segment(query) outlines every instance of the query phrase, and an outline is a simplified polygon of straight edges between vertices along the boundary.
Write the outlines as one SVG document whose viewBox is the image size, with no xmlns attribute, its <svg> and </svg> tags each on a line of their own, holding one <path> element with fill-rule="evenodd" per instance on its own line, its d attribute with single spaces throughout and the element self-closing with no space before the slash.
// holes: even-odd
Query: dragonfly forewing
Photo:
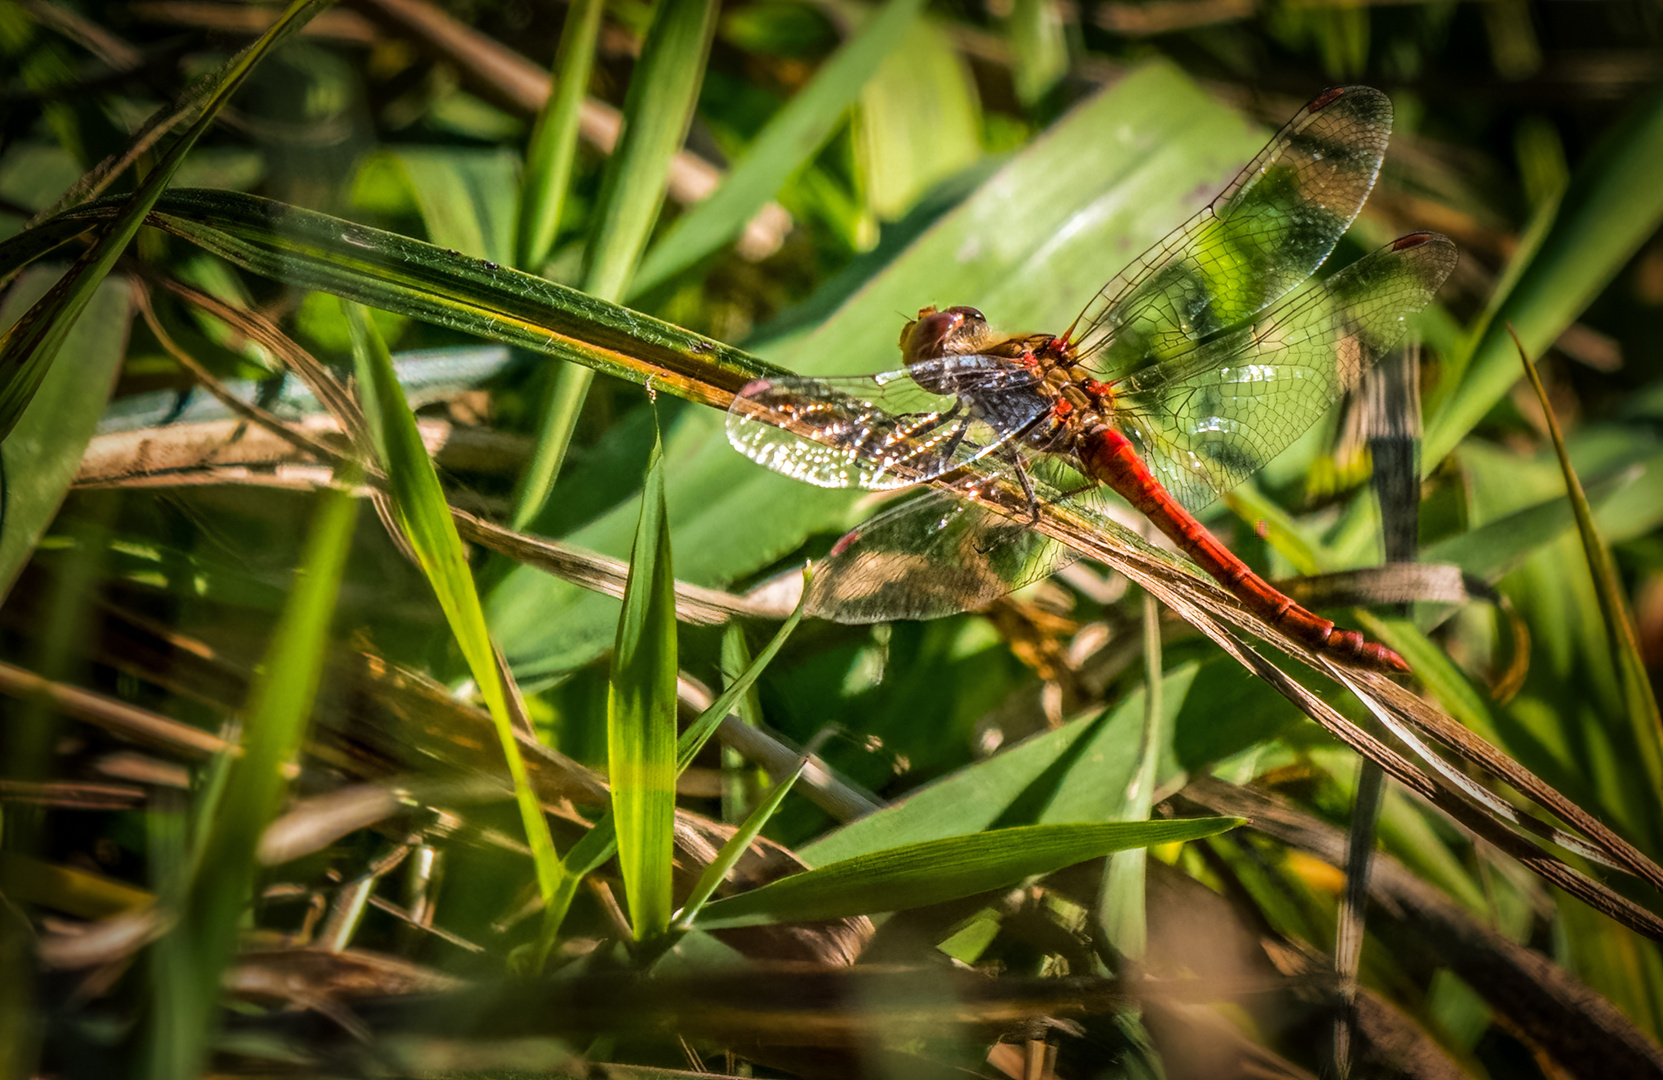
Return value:
<svg viewBox="0 0 1663 1080">
<path fill-rule="evenodd" d="M 1132 263 L 1100 290 L 1081 314 L 1073 336 L 1078 352 L 1109 379 L 1132 367 L 1178 354 L 1195 342 L 1251 317 L 1308 278 L 1326 259 L 1372 190 L 1390 132 L 1393 112 L 1388 97 L 1369 87 L 1348 87 L 1329 91 L 1305 106 L 1211 204 Z"/>
<path fill-rule="evenodd" d="M 907 369 L 869 376 L 823 379 L 788 376 L 755 380 L 744 388 L 730 407 L 727 422 L 729 442 L 743 454 L 775 471 L 821 487 L 889 490 L 929 480 L 977 461 L 1026 433 L 1050 408 L 1034 373 L 999 357 L 957 356 L 920 362 Z"/>
<path fill-rule="evenodd" d="M 1261 317 L 1191 349 L 1189 353 L 1131 375 L 1117 387 L 1114 418 L 1163 485 L 1187 509 L 1195 513 L 1266 465 L 1304 432 L 1343 393 L 1355 387 L 1368 367 L 1402 340 L 1411 318 L 1428 305 L 1458 259 L 1454 244 L 1445 237 L 1424 233 L 1407 236 L 1362 258 L 1339 273 L 1296 292 Z"/>
</svg>

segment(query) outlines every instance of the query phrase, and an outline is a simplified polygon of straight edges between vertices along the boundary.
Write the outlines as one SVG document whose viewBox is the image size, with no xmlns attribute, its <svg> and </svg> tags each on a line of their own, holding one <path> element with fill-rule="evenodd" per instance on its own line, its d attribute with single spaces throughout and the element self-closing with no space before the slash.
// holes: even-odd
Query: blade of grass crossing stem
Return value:
<svg viewBox="0 0 1663 1080">
<path fill-rule="evenodd" d="M 10 433 L 32 398 L 69 333 L 194 144 L 262 58 L 326 5 L 326 0 L 296 0 L 260 39 L 228 64 L 219 85 L 205 101 L 200 116 L 171 147 L 124 208 L 46 295 L 0 338 L 0 440 Z"/>
<path fill-rule="evenodd" d="M 767 781 L 767 773 L 759 768 L 748 766 L 744 755 L 731 747 L 725 746 L 721 749 L 722 769 L 722 821 L 737 822 L 744 818 Z M 734 621 L 724 633 L 721 652 L 721 670 L 728 685 L 751 665 L 752 661 L 746 640 L 745 627 Z M 753 728 L 760 726 L 761 718 L 760 698 L 753 686 L 737 700 L 734 712 L 741 722 Z"/>
<path fill-rule="evenodd" d="M 761 653 L 705 712 L 682 733 L 677 742 L 677 777 L 685 770 L 742 696 L 748 692 L 782 647 L 801 620 L 803 608 L 800 604 Z M 546 919 L 555 928 L 545 932 L 548 938 L 558 930 L 581 879 L 599 868 L 617 849 L 614 816 L 608 811 L 571 849 L 564 860 L 565 874 L 556 902 L 550 905 Z M 807 576 L 805 571 L 805 598 Z"/>
<path fill-rule="evenodd" d="M 699 878 L 681 911 L 676 914 L 676 926 L 684 930 L 689 928 L 716 889 L 731 871 L 777 810 L 808 764 L 808 757 L 802 757 L 792 772 L 771 790 L 724 845 Z"/>
<path fill-rule="evenodd" d="M 1202 818 L 1185 820 L 1024 826 L 916 843 L 856 857 L 784 878 L 741 895 L 710 903 L 694 924 L 700 929 L 833 918 L 926 906 L 1014 885 L 1024 880 L 1130 847 L 1186 841 L 1214 835 L 1241 824 L 1236 818 Z"/>
<path fill-rule="evenodd" d="M 596 214 L 597 224 L 586 252 L 583 291 L 612 303 L 622 298 L 662 204 L 672 159 L 684 139 L 696 102 L 715 21 L 716 0 L 659 0 L 625 101 L 624 128 L 617 150 L 609 162 Z M 536 446 L 517 494 L 513 523 L 521 529 L 535 517 L 556 479 L 593 376 L 591 368 L 562 365 L 551 380 Z"/>
<path fill-rule="evenodd" d="M 350 328 L 359 387 L 378 454 L 390 484 L 398 522 L 438 600 L 494 722 L 506 758 L 535 867 L 540 893 L 546 905 L 553 898 L 563 871 L 538 799 L 532 789 L 515 737 L 513 723 L 478 594 L 449 507 L 400 385 L 386 346 L 361 306 L 344 302 Z"/>
<path fill-rule="evenodd" d="M 671 904 L 671 875 L 676 767 L 676 685 L 678 666 L 670 538 L 665 511 L 662 446 L 656 438 L 648 467 L 614 651 L 608 697 L 608 759 L 613 821 L 616 825 L 620 867 L 635 940 L 642 941 L 659 936 L 668 928 Z"/>
<path fill-rule="evenodd" d="M 589 83 L 604 3 L 600 0 L 578 0 L 569 7 L 561 34 L 556 61 L 556 81 L 537 119 L 527 152 L 521 194 L 516 264 L 528 273 L 541 274 L 555 240 L 570 178 L 579 132 L 579 118 Z"/>
<path fill-rule="evenodd" d="M 1517 333 L 1512 336 L 1526 372 L 1544 412 L 1548 430 L 1566 482 L 1568 494 L 1605 623 L 1614 666 L 1618 669 L 1633 737 L 1652 792 L 1663 789 L 1663 724 L 1639 649 L 1636 632 L 1622 592 L 1621 583 L 1609 551 L 1594 522 L 1587 497 L 1569 459 L 1564 440 L 1537 371 Z"/>
<path fill-rule="evenodd" d="M 907 29 L 924 7 L 923 0 L 891 0 L 861 28 L 767 124 L 712 197 L 696 205 L 680 218 L 647 256 L 630 285 L 629 295 L 640 295 L 695 263 L 740 233 L 748 220 L 772 198 L 795 172 L 812 158 L 845 120 L 863 88 L 892 49 L 906 38 Z"/>
<path fill-rule="evenodd" d="M 188 970 L 171 983 L 182 999 L 158 1004 L 172 1019 L 156 1030 L 160 1040 L 150 1057 L 158 1076 L 198 1076 L 213 1032 L 223 973 L 235 953 L 238 930 L 252 888 L 257 840 L 280 806 L 285 786 L 284 769 L 299 749 L 320 678 L 341 576 L 349 549 L 357 510 L 356 498 L 331 489 L 322 496 L 296 578 L 251 692 L 242 734 L 243 755 L 230 766 L 230 776 L 196 862 L 199 867 L 174 934 L 188 935 Z"/>
<path fill-rule="evenodd" d="M 700 750 L 728 715 L 734 711 L 743 696 L 748 693 L 763 670 L 773 658 L 801 620 L 812 577 L 812 571 L 805 568 L 803 596 L 796 608 L 764 650 L 687 729 L 677 744 L 677 775 L 687 769 Z"/>
<path fill-rule="evenodd" d="M 1141 960 L 1147 943 L 1146 904 L 1146 876 L 1147 848 L 1137 846 L 1110 855 L 1105 866 L 1099 921 L 1107 941 L 1120 955 L 1134 962 Z M 1138 768 L 1127 794 L 1124 815 L 1128 820 L 1140 821 L 1149 818 L 1161 749 L 1165 741 L 1162 693 L 1162 661 L 1158 600 L 1146 593 L 1143 604 L 1143 633 L 1146 662 L 1146 687 L 1144 719 Z"/>
</svg>

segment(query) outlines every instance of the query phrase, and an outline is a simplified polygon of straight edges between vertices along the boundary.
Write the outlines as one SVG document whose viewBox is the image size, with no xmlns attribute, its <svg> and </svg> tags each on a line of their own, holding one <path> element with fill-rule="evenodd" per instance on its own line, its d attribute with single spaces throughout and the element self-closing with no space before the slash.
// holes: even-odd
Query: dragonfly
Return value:
<svg viewBox="0 0 1663 1080">
<path fill-rule="evenodd" d="M 1409 671 L 1398 653 L 1304 609 L 1260 577 L 1202 526 L 1194 515 L 1276 457 L 1402 340 L 1414 315 L 1429 304 L 1458 259 L 1450 239 L 1423 231 L 1402 237 L 1323 279 L 1313 278 L 1360 210 L 1375 182 L 1392 124 L 1390 100 L 1371 87 L 1340 87 L 1311 100 L 1211 203 L 1108 281 L 1063 334 L 1002 334 L 971 306 L 925 307 L 901 332 L 902 369 L 852 378 L 772 377 L 750 381 L 728 409 L 727 433 L 734 448 L 776 472 L 822 487 L 890 490 L 936 480 L 936 484 L 865 522 L 836 543 L 814 577 L 806 607 L 812 614 L 849 623 L 932 618 L 984 606 L 1002 594 L 1051 574 L 1078 553 L 1032 528 L 1051 506 L 1101 519 L 1108 491 L 1125 500 L 1254 613 L 1313 650 L 1372 670 Z M 991 498 L 996 488 L 1019 493 L 1015 501 Z"/>
</svg>

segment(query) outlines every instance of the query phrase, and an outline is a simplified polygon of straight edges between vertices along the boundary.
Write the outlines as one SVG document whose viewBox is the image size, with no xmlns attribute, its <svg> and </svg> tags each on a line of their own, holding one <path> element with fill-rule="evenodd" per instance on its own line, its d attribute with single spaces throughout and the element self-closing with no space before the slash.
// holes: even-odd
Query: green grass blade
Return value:
<svg viewBox="0 0 1663 1080">
<path fill-rule="evenodd" d="M 649 464 L 630 569 L 615 644 L 608 698 L 608 766 L 620 864 L 633 929 L 637 942 L 661 935 L 670 924 L 675 786 L 677 645 L 670 541 L 665 512 L 662 447 L 656 440 Z"/>
<path fill-rule="evenodd" d="M 803 617 L 803 600 L 765 648 L 747 668 L 725 688 L 723 692 L 684 732 L 677 746 L 677 773 L 685 771 L 726 717 L 735 710 L 794 630 Z M 810 578 L 805 570 L 803 595 L 806 600 Z"/>
<path fill-rule="evenodd" d="M 0 445 L 4 487 L 4 513 L 0 520 L 0 599 L 4 597 L 55 516 L 96 427 L 125 355 L 132 294 L 123 279 L 107 279 L 90 299 L 85 318 L 78 320 L 66 338 L 65 347 L 76 363 L 50 369 L 17 425 Z M 15 285 L 6 298 L 0 324 L 6 323 L 46 290 L 48 280 L 43 274 Z"/>
<path fill-rule="evenodd" d="M 599 0 L 576 0 L 567 11 L 556 58 L 554 87 L 537 119 L 527 152 L 521 189 L 516 265 L 528 272 L 540 274 L 552 250 L 571 177 L 579 131 L 579 116 L 588 89 L 604 3 Z"/>
<path fill-rule="evenodd" d="M 238 930 L 252 886 L 258 837 L 279 809 L 286 783 L 283 772 L 299 749 L 322 671 L 336 598 L 356 519 L 357 499 L 331 489 L 320 500 L 301 566 L 252 689 L 243 730 L 243 755 L 234 762 L 220 805 L 196 859 L 199 867 L 174 934 L 187 935 L 190 972 L 175 983 L 181 998 L 164 1006 L 175 1019 L 164 1028 L 177 1038 L 155 1048 L 165 1076 L 197 1076 L 213 1029 L 223 972 L 235 953 Z"/>
<path fill-rule="evenodd" d="M 610 301 L 623 296 L 663 200 L 670 163 L 684 138 L 693 113 L 714 27 L 716 5 L 708 0 L 659 0 L 625 102 L 625 129 L 617 151 L 609 163 L 598 211 L 599 223 L 588 252 L 584 290 Z"/>
<path fill-rule="evenodd" d="M 546 904 L 554 896 L 562 874 L 561 863 L 517 745 L 505 691 L 474 582 L 442 488 L 400 386 L 387 348 L 362 308 L 349 304 L 347 309 L 359 386 L 378 455 L 388 477 L 398 521 L 436 596 L 494 722 L 506 759 L 535 867 L 539 889 Z"/>
<path fill-rule="evenodd" d="M 1241 824 L 1238 818 L 1202 818 L 1170 821 L 1025 826 L 923 842 L 856 857 L 779 880 L 752 891 L 709 904 L 695 926 L 706 929 L 770 922 L 809 921 L 925 906 L 1013 885 L 1028 878 L 1131 847 L 1185 841 L 1215 835 Z"/>
<path fill-rule="evenodd" d="M 748 692 L 782 647 L 801 620 L 801 605 L 782 626 L 768 645 L 715 702 L 678 737 L 676 751 L 678 776 L 687 768 L 719 726 L 721 719 L 731 712 L 742 695 Z M 558 928 L 582 878 L 598 869 L 616 850 L 616 832 L 613 813 L 608 812 L 570 850 L 564 860 L 565 874 L 557 904 L 550 904 L 548 919 Z"/>
<path fill-rule="evenodd" d="M 1642 657 L 1633 620 L 1626 603 L 1620 578 L 1609 550 L 1593 518 L 1589 500 L 1570 461 L 1565 443 L 1546 391 L 1522 342 L 1513 337 L 1520 359 L 1544 413 L 1548 430 L 1564 479 L 1606 630 L 1611 659 L 1620 681 L 1632 737 L 1651 792 L 1663 791 L 1663 723 Z"/>
<path fill-rule="evenodd" d="M 401 147 L 386 152 L 406 181 L 411 197 L 419 210 L 429 238 L 434 244 L 482 259 L 508 263 L 513 247 L 516 207 L 510 195 L 517 175 L 516 159 L 507 152 L 425 147 Z"/>
<path fill-rule="evenodd" d="M 1068 71 L 1068 47 L 1059 0 L 1013 0 L 1008 26 L 1013 64 L 1013 74 L 1018 100 L 1029 108 L 1035 106 Z"/>
<path fill-rule="evenodd" d="M 901 47 L 887 56 L 874 77 L 863 86 L 854 126 L 856 156 L 865 209 L 879 219 L 900 219 L 929 189 L 974 165 L 982 157 L 980 105 L 974 80 L 963 56 L 956 49 L 946 25 L 930 19 L 918 19 L 904 29 Z"/>
<path fill-rule="evenodd" d="M 671 163 L 691 120 L 714 27 L 716 4 L 711 0 L 659 0 L 625 101 L 623 133 L 617 150 L 609 162 L 586 255 L 584 291 L 608 302 L 622 298 L 663 202 Z M 593 375 L 592 368 L 563 366 L 552 379 L 532 457 L 517 492 L 513 521 L 520 528 L 536 516 L 558 476 Z"/>
<path fill-rule="evenodd" d="M 451 329 L 581 363 L 631 382 L 653 381 L 654 388 L 724 408 L 749 379 L 781 372 L 743 351 L 565 286 L 403 236 L 251 195 L 219 190 L 193 190 L 163 194 L 150 221 L 242 268 L 298 288 L 322 291 Z M 114 216 L 120 205 L 107 201 L 80 208 L 0 244 L 0 266 L 19 266 L 94 223 Z"/>
<path fill-rule="evenodd" d="M 1663 220 L 1663 92 L 1662 88 L 1649 94 L 1620 124 L 1615 126 L 1576 171 L 1551 227 L 1522 270 L 1508 273 L 1516 284 L 1474 341 L 1467 358 L 1456 357 L 1452 366 L 1463 373 L 1459 384 L 1450 388 L 1427 428 L 1422 467 L 1432 470 L 1517 381 L 1519 375 L 1506 324 L 1513 323 L 1528 352 L 1539 355 L 1571 324 Z"/>
<path fill-rule="evenodd" d="M 10 434 L 43 381 L 47 371 L 101 283 L 134 236 L 185 157 L 252 70 L 270 50 L 300 28 L 326 4 L 326 0 L 296 0 L 259 40 L 228 64 L 220 83 L 206 100 L 200 116 L 176 142 L 100 236 L 35 306 L 0 338 L 0 440 Z"/>
<path fill-rule="evenodd" d="M 907 35 L 907 30 L 924 6 L 922 0 L 891 0 L 817 71 L 812 80 L 770 120 L 717 191 L 708 199 L 690 209 L 650 251 L 630 287 L 631 296 L 643 293 L 682 271 L 738 235 L 752 216 L 776 195 L 792 174 L 813 158 L 838 127 L 884 59 Z"/>
<path fill-rule="evenodd" d="M 732 748 L 724 746 L 722 750 L 722 821 L 733 822 L 742 820 L 767 783 L 767 772 L 747 765 L 744 755 Z M 726 682 L 731 686 L 736 673 L 742 673 L 752 666 L 753 658 L 750 654 L 744 626 L 735 622 L 722 634 L 721 667 Z M 753 684 L 736 700 L 733 713 L 746 725 L 755 728 L 761 725 L 762 712 L 760 698 Z"/>
<path fill-rule="evenodd" d="M 1144 719 L 1136 776 L 1127 792 L 1125 817 L 1135 820 L 1147 819 L 1152 807 L 1160 754 L 1166 743 L 1159 605 L 1155 598 L 1145 593 L 1143 601 L 1143 637 L 1145 661 Z M 1110 854 L 1105 866 L 1099 920 L 1106 941 L 1122 955 L 1134 961 L 1142 959 L 1147 947 L 1146 888 L 1147 848 L 1138 846 Z"/>
<path fill-rule="evenodd" d="M 706 903 L 772 817 L 808 764 L 808 758 L 800 759 L 795 769 L 770 791 L 723 846 L 716 857 L 704 870 L 676 918 L 676 925 L 682 929 L 690 928 Z"/>
</svg>

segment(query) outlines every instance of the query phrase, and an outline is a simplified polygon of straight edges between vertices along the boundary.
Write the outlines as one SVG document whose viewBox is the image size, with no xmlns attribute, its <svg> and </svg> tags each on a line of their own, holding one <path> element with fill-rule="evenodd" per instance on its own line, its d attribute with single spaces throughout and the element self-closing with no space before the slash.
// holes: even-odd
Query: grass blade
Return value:
<svg viewBox="0 0 1663 1080">
<path fill-rule="evenodd" d="M 197 858 L 197 869 L 176 934 L 189 936 L 177 942 L 186 948 L 190 970 L 172 983 L 180 992 L 175 1000 L 158 1007 L 173 1019 L 158 1028 L 160 1044 L 154 1047 L 159 1075 L 198 1076 L 212 1032 L 223 972 L 235 953 L 238 929 L 252 886 L 258 837 L 279 809 L 286 783 L 283 772 L 301 744 L 323 666 L 330 623 L 356 517 L 357 499 L 331 489 L 320 500 L 301 566 L 252 689 L 243 730 L 243 755 L 232 764 L 225 790 Z"/>
<path fill-rule="evenodd" d="M 39 390 L 0 447 L 0 482 L 4 483 L 4 509 L 0 524 L 0 598 L 4 597 L 55 516 L 96 427 L 124 357 L 132 297 L 124 279 L 107 279 L 88 302 L 87 317 L 77 322 L 66 338 L 66 347 L 77 363 L 47 371 Z M 15 285 L 5 300 L 9 315 L 45 291 L 47 283 L 44 276 Z"/>
<path fill-rule="evenodd" d="M 618 626 L 608 696 L 608 763 L 620 864 L 634 934 L 637 942 L 661 935 L 670 923 L 675 785 L 677 647 L 670 541 L 665 513 L 662 446 L 656 439 L 649 463 L 628 582 Z"/>
<path fill-rule="evenodd" d="M 585 255 L 584 291 L 603 300 L 616 302 L 623 296 L 663 202 L 671 163 L 684 138 L 693 113 L 714 27 L 716 4 L 711 0 L 659 0 L 625 101 L 624 132 L 617 151 L 609 162 L 596 215 L 598 222 Z M 545 401 L 537 441 L 517 495 L 513 523 L 520 529 L 535 517 L 557 477 L 594 373 L 590 368 L 565 365 L 555 374 Z"/>
<path fill-rule="evenodd" d="M 539 889 L 546 904 L 554 897 L 563 869 L 515 740 L 511 715 L 477 591 L 447 502 L 397 378 L 389 352 L 362 308 L 346 305 L 352 335 L 359 386 L 378 456 L 388 476 L 398 523 L 436 595 L 493 720 L 504 751 L 535 867 Z"/>
<path fill-rule="evenodd" d="M 260 39 L 228 64 L 220 83 L 205 101 L 201 114 L 172 147 L 110 224 L 46 295 L 0 338 L 0 440 L 10 434 L 43 381 L 47 371 L 99 286 L 138 230 L 185 157 L 252 70 L 269 51 L 302 26 L 326 4 L 324 0 L 296 0 Z"/>
<path fill-rule="evenodd" d="M 1570 461 L 1559 425 L 1544 387 L 1523 343 L 1513 334 L 1520 359 L 1543 411 L 1548 431 L 1566 483 L 1568 499 L 1573 512 L 1606 629 L 1613 664 L 1617 669 L 1634 742 L 1648 781 L 1648 790 L 1654 793 L 1663 788 L 1663 722 L 1646 671 L 1631 613 L 1627 609 L 1621 582 L 1609 550 L 1594 521 L 1589 500 Z"/>
<path fill-rule="evenodd" d="M 808 764 L 808 757 L 800 759 L 796 768 L 770 791 L 723 846 L 714 860 L 705 868 L 683 907 L 676 915 L 676 925 L 682 929 L 689 929 L 708 900 L 772 817 Z"/>
<path fill-rule="evenodd" d="M 1069 60 L 1067 38 L 1058 0 L 1013 0 L 1007 30 L 1010 40 L 1013 63 L 1013 76 L 1018 99 L 1025 107 L 1034 108 L 1067 72 Z"/>
<path fill-rule="evenodd" d="M 1546 236 L 1522 270 L 1508 273 L 1516 284 L 1464 356 L 1453 357 L 1452 368 L 1461 372 L 1460 382 L 1442 393 L 1442 405 L 1428 425 L 1422 469 L 1433 469 L 1518 379 L 1506 324 L 1515 324 L 1527 350 L 1539 355 L 1583 311 L 1663 220 L 1663 111 L 1663 88 L 1648 95 L 1624 121 L 1611 130 L 1576 172 Z"/>
<path fill-rule="evenodd" d="M 1240 824 L 1240 818 L 1202 818 L 1189 820 L 1026 826 L 923 842 L 859 856 L 775 881 L 758 889 L 709 904 L 696 925 L 702 929 L 776 922 L 817 920 L 924 906 L 1013 885 L 1025 879 L 1127 848 L 1191 840 L 1218 834 Z"/>
<path fill-rule="evenodd" d="M 827 142 L 887 55 L 907 37 L 907 30 L 924 6 L 922 0 L 891 0 L 818 70 L 811 81 L 770 120 L 720 187 L 710 198 L 688 210 L 650 252 L 631 284 L 630 295 L 642 294 L 698 261 L 739 234 L 748 220 Z"/>
<path fill-rule="evenodd" d="M 541 273 L 553 247 L 570 179 L 579 131 L 579 119 L 590 79 L 604 4 L 599 0 L 577 0 L 569 8 L 561 34 L 555 68 L 556 82 L 536 122 L 527 152 L 521 188 L 516 265 L 530 273 Z"/>
<path fill-rule="evenodd" d="M 1146 893 L 1147 848 L 1138 846 L 1110 854 L 1105 866 L 1099 920 L 1106 940 L 1121 955 L 1133 961 L 1142 960 L 1147 944 Z M 1160 754 L 1167 740 L 1163 696 L 1159 604 L 1154 597 L 1146 594 L 1143 601 L 1143 635 L 1145 662 L 1144 720 L 1136 774 L 1127 792 L 1125 816 L 1135 821 L 1148 818 L 1152 805 Z"/>
<path fill-rule="evenodd" d="M 684 771 L 719 726 L 721 721 L 750 689 L 780 650 L 801 619 L 802 609 L 800 604 L 763 651 L 728 688 L 677 740 L 677 775 Z M 609 812 L 598 821 L 568 853 L 564 861 L 565 875 L 555 904 L 550 905 L 548 920 L 557 930 L 575 893 L 576 886 L 582 878 L 598 869 L 617 849 L 614 816 Z"/>
</svg>

